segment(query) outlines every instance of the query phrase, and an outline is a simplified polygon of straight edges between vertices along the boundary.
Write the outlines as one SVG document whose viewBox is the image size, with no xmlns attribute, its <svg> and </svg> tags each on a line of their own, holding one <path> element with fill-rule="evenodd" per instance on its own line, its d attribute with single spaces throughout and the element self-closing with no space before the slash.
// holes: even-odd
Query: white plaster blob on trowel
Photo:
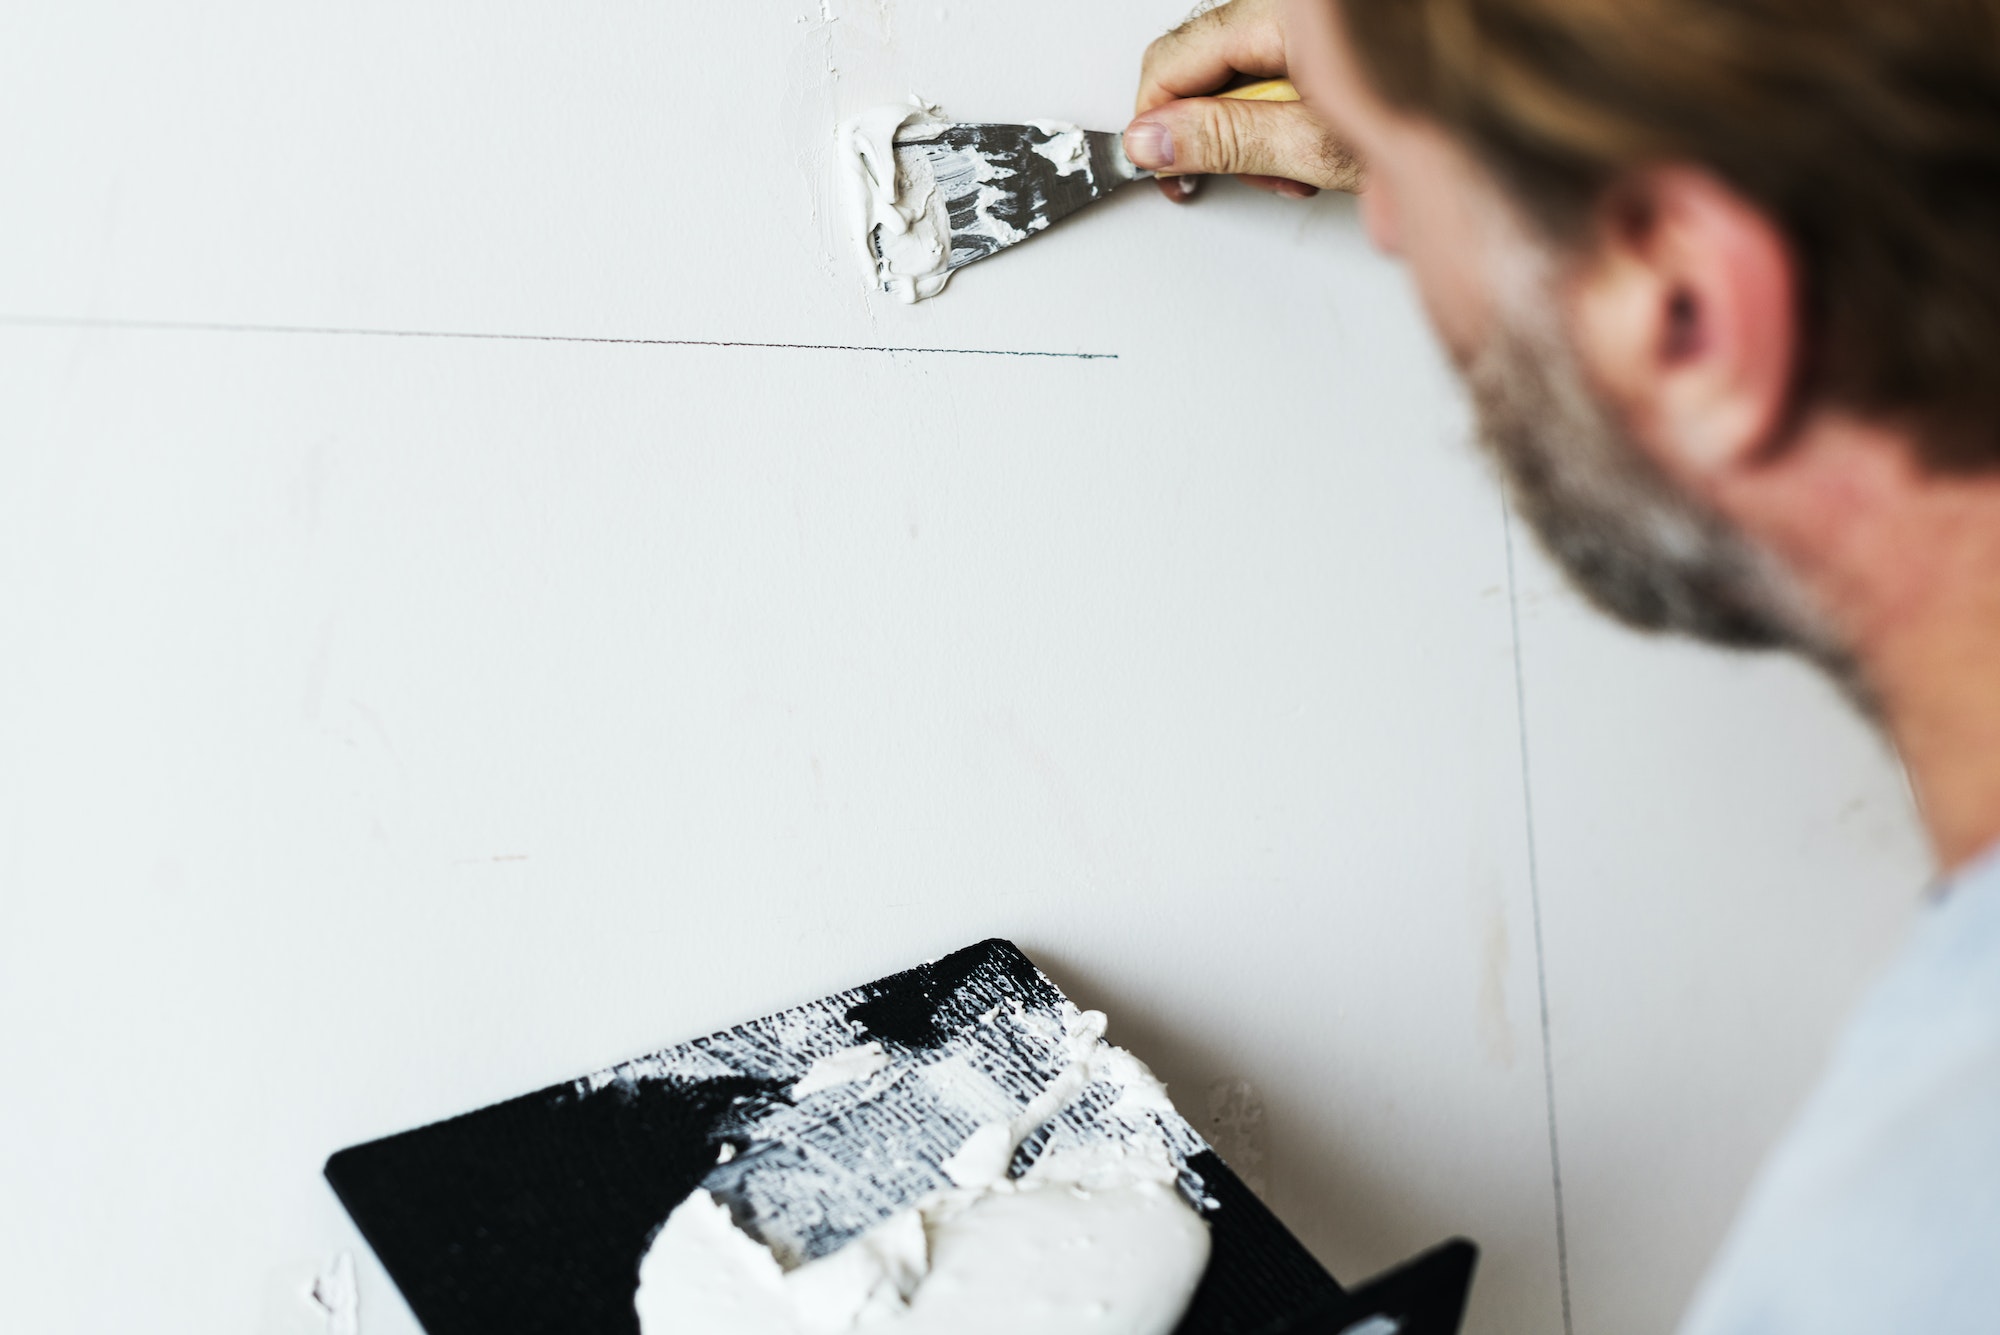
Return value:
<svg viewBox="0 0 2000 1335">
<path fill-rule="evenodd" d="M 644 1335 L 1002 1335 L 1031 1329 L 1039 1335 L 1166 1335 L 1179 1320 L 1205 1267 L 1209 1249 L 1208 1227 L 1178 1192 L 1167 1160 L 1090 1149 L 1049 1156 L 1018 1179 L 938 1194 L 890 1219 L 832 1254 L 785 1272 L 769 1250 L 736 1227 L 725 1205 L 699 1190 L 669 1216 L 642 1264 L 635 1303 Z"/>
<path fill-rule="evenodd" d="M 737 1226 L 726 1205 L 699 1188 L 668 1216 L 642 1262 L 635 1304 L 644 1335 L 990 1335 L 1033 1329 L 1040 1335 L 1166 1335 L 1179 1320 L 1207 1264 L 1209 1228 L 1182 1193 L 1175 1150 L 1146 1112 L 1172 1109 L 1164 1087 L 1133 1055 L 1103 1041 L 1104 1016 L 1072 1009 L 1064 1037 L 1068 1066 L 1012 1117 L 976 1127 L 941 1166 L 954 1187 L 927 1195 L 831 1253 L 786 1270 L 769 1248 Z M 1007 1176 L 1017 1150 L 1093 1082 L 1117 1089 L 1117 1106 L 1136 1114 L 1126 1133 L 1043 1153 L 1018 1179 Z M 880 1046 L 873 1043 L 821 1060 L 807 1077 L 816 1085 L 873 1068 Z"/>
<path fill-rule="evenodd" d="M 869 1042 L 819 1058 L 791 1090 L 791 1097 L 795 1100 L 825 1089 L 865 1079 L 882 1071 L 892 1063 L 881 1042 Z"/>
</svg>

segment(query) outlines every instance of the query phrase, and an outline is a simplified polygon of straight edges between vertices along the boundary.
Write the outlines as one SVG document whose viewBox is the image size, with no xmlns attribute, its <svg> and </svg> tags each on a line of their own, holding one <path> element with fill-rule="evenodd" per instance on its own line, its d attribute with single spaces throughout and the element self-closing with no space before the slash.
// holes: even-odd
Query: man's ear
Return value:
<svg viewBox="0 0 2000 1335">
<path fill-rule="evenodd" d="M 1665 167 L 1643 173 L 1617 186 L 1600 207 L 1584 261 L 1575 273 L 1570 312 L 1579 355 L 1593 381 L 1621 413 L 1628 430 L 1669 474 L 1704 491 L 1731 471 L 1756 465 L 1785 430 L 1799 352 L 1798 283 L 1792 249 L 1773 220 L 1714 176 L 1692 167 Z"/>
</svg>

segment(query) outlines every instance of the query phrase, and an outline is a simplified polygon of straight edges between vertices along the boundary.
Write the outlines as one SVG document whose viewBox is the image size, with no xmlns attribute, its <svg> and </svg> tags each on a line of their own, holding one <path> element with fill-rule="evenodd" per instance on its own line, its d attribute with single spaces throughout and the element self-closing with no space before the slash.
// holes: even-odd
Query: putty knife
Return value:
<svg viewBox="0 0 2000 1335">
<path fill-rule="evenodd" d="M 1132 181 L 1154 174 L 1135 166 L 1124 151 L 1121 133 L 1083 130 L 1067 124 L 946 123 L 923 115 L 906 117 L 894 131 L 895 178 L 892 185 L 879 171 L 876 189 L 885 207 L 872 211 L 866 244 L 884 288 L 912 299 L 933 295 L 950 273 L 1025 240 Z M 1216 94 L 1237 100 L 1294 101 L 1299 97 L 1288 80 L 1259 81 Z M 942 205 L 948 232 L 944 254 L 938 254 L 918 215 L 928 211 L 911 205 L 933 191 Z M 913 265 L 911 236 L 926 248 Z"/>
<path fill-rule="evenodd" d="M 958 123 L 903 132 L 895 146 L 899 170 L 910 175 L 928 168 L 942 197 L 949 221 L 948 271 L 954 271 L 1022 241 L 1132 181 L 1151 174 L 1132 164 L 1117 132 L 1081 131 L 1067 126 Z"/>
</svg>

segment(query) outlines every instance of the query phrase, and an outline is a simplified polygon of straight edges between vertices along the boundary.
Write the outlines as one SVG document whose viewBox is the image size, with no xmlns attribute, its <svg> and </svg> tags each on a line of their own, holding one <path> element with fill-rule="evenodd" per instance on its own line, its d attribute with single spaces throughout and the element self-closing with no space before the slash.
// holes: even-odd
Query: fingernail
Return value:
<svg viewBox="0 0 2000 1335">
<path fill-rule="evenodd" d="M 1277 188 L 1280 193 L 1290 198 L 1303 200 L 1314 197 L 1318 192 L 1318 188 L 1300 182 L 1287 180 L 1280 183 Z"/>
<path fill-rule="evenodd" d="M 1166 126 L 1157 122 L 1139 121 L 1129 127 L 1124 136 L 1125 149 L 1134 164 L 1142 168 L 1155 170 L 1173 166 L 1174 152 L 1171 134 Z"/>
<path fill-rule="evenodd" d="M 1201 178 L 1189 175 L 1169 178 L 1169 183 L 1183 200 L 1190 198 L 1196 193 Z"/>
</svg>

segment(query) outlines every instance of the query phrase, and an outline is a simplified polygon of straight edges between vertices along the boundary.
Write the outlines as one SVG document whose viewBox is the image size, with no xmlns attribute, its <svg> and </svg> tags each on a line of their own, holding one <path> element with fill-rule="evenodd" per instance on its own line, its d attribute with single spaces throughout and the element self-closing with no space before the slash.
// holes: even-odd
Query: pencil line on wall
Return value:
<svg viewBox="0 0 2000 1335">
<path fill-rule="evenodd" d="M 0 325 L 11 327 L 69 328 L 135 331 L 267 334 L 588 344 L 634 346 L 867 353 L 901 353 L 919 355 L 1012 357 L 1086 361 L 1118 360 L 1116 353 L 1039 350 L 882 345 L 831 344 L 741 340 L 635 337 L 351 327 L 57 316 L 0 315 Z"/>
<path fill-rule="evenodd" d="M 1535 819 L 1525 698 L 1524 669 L 1516 567 L 1513 506 L 1503 490 L 1501 504 L 1516 696 L 1518 743 L 1527 846 L 1527 862 L 1543 1062 L 1545 1104 L 1553 1201 L 1563 1335 L 1573 1335 L 1572 1310 L 1567 1248 L 1567 1236 L 1553 1068 L 1549 995 L 1545 957 Z"/>
</svg>

